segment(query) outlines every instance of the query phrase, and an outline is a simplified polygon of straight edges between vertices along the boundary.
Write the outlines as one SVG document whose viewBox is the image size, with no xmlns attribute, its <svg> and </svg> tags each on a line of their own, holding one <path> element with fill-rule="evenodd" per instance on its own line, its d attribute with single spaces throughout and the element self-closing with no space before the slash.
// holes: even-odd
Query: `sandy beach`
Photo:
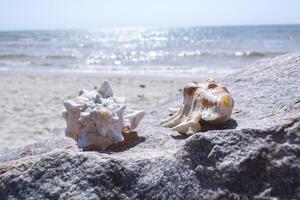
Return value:
<svg viewBox="0 0 300 200">
<path fill-rule="evenodd" d="M 100 84 L 102 81 L 107 80 L 111 83 L 116 96 L 127 97 L 128 108 L 139 109 L 143 109 L 148 112 L 157 105 L 162 103 L 180 93 L 179 91 L 187 82 L 196 81 L 200 81 L 203 79 L 194 77 L 138 76 L 107 74 L 75 73 L 12 72 L 0 72 L 0 88 L 1 96 L 0 101 L 1 115 L 0 132 L 1 136 L 0 143 L 0 149 L 19 147 L 48 138 L 62 136 L 66 127 L 65 122 L 60 113 L 64 110 L 63 101 L 70 98 L 75 97 L 80 89 L 92 89 Z"/>
</svg>

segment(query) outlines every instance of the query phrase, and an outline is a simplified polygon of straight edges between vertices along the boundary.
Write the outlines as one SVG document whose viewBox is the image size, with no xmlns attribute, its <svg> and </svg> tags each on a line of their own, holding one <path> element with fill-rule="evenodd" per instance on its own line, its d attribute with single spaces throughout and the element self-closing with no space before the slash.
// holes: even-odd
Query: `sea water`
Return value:
<svg viewBox="0 0 300 200">
<path fill-rule="evenodd" d="M 290 25 L 288 26 L 243 26 L 221 27 L 198 27 L 176 28 L 131 28 L 88 30 L 63 30 L 41 31 L 14 31 L 0 32 L 0 70 L 29 70 L 48 71 L 67 72 L 71 71 L 82 72 L 125 73 L 158 74 L 163 75 L 215 73 L 227 73 L 241 68 L 260 59 L 287 53 L 300 52 L 300 25 Z"/>
</svg>

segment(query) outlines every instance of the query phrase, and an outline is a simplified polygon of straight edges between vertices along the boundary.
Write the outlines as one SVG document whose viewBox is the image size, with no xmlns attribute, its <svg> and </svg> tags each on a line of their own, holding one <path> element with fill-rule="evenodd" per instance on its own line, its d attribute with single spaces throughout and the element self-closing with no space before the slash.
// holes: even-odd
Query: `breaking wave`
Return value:
<svg viewBox="0 0 300 200">
<path fill-rule="evenodd" d="M 284 52 L 268 52 L 252 51 L 248 51 L 242 52 L 238 51 L 234 53 L 235 56 L 240 57 L 261 57 L 274 56 L 286 53 Z"/>
</svg>

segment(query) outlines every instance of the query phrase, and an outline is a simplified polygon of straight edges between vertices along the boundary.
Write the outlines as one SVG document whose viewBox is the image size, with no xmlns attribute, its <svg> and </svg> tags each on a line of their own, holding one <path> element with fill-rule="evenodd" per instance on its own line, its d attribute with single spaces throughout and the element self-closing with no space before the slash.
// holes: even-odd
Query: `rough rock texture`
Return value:
<svg viewBox="0 0 300 200">
<path fill-rule="evenodd" d="M 114 152 L 83 152 L 78 150 L 71 139 L 64 138 L 31 145 L 25 148 L 0 153 L 0 199 L 175 199 L 270 199 L 274 197 L 280 199 L 300 199 L 300 55 L 293 54 L 260 61 L 241 72 L 225 78 L 221 82 L 225 83 L 235 99 L 235 107 L 231 121 L 220 130 L 198 133 L 188 138 L 176 134 L 160 126 L 158 119 L 167 115 L 166 108 L 175 106 L 179 101 L 171 101 L 157 108 L 145 117 L 138 130 L 139 135 L 143 138 L 122 151 Z"/>
</svg>

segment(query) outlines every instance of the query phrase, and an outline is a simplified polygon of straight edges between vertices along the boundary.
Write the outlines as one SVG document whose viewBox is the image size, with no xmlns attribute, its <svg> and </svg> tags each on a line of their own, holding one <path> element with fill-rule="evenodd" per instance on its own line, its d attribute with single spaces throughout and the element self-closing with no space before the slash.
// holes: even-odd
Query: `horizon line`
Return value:
<svg viewBox="0 0 300 200">
<path fill-rule="evenodd" d="M 300 26 L 300 23 L 287 23 L 271 24 L 265 23 L 267 24 L 236 24 L 216 25 L 200 25 L 174 26 L 113 26 L 109 27 L 93 28 L 42 28 L 14 29 L 1 29 L 0 27 L 0 32 L 8 32 L 35 31 L 86 31 L 95 30 L 93 31 L 102 30 L 107 30 L 112 29 L 110 30 L 119 29 L 149 29 L 154 28 L 152 29 L 157 29 L 186 28 L 198 28 L 196 27 L 203 28 L 207 28 L 228 27 L 250 27 L 271 26 Z"/>
</svg>

